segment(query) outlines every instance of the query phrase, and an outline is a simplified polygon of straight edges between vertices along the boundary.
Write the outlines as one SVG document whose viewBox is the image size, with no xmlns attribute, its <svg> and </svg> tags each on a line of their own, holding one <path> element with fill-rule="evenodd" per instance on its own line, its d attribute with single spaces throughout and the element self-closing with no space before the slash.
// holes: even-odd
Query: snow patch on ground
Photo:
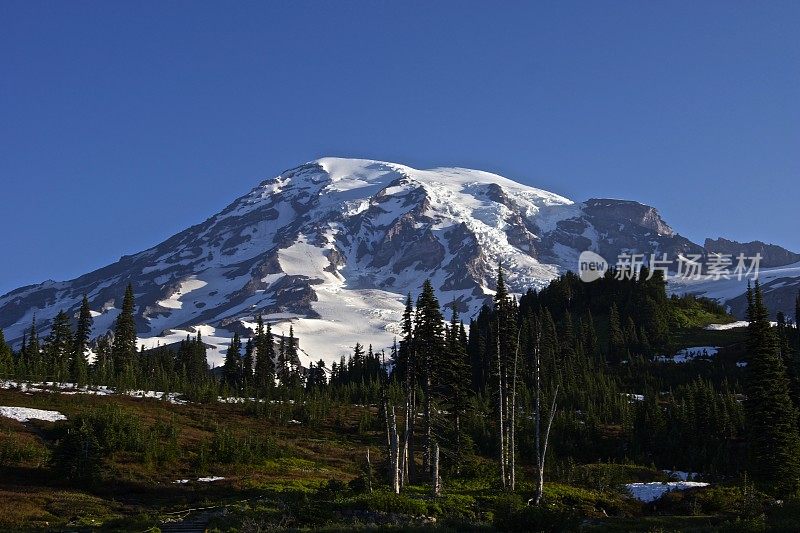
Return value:
<svg viewBox="0 0 800 533">
<path fill-rule="evenodd" d="M 678 490 L 685 490 L 698 487 L 705 487 L 710 484 L 704 482 L 684 481 L 674 481 L 672 482 L 655 482 L 633 483 L 626 484 L 626 488 L 634 499 L 647 503 L 652 502 L 660 498 L 668 492 Z"/>
<path fill-rule="evenodd" d="M 657 356 L 654 360 L 661 362 L 665 362 L 684 363 L 700 359 L 700 360 L 712 357 L 718 353 L 720 347 L 712 346 L 700 346 L 698 347 L 690 347 L 682 349 L 676 354 L 671 357 L 663 356 Z"/>
<path fill-rule="evenodd" d="M 749 324 L 749 322 L 745 320 L 722 324 L 710 324 L 703 329 L 714 331 L 727 330 L 743 327 L 747 327 Z"/>
<path fill-rule="evenodd" d="M 117 394 L 114 388 L 107 386 L 79 386 L 74 383 L 36 382 L 19 382 L 8 380 L 0 380 L 0 389 L 16 389 L 26 393 L 41 392 L 47 392 L 52 393 L 56 392 L 69 395 L 78 394 L 83 394 L 105 396 Z M 159 391 L 132 390 L 119 393 L 136 398 L 165 399 L 172 404 L 181 405 L 187 401 L 180 399 L 180 393 L 166 393 Z"/>
<path fill-rule="evenodd" d="M 0 416 L 13 419 L 22 422 L 27 422 L 33 419 L 49 421 L 55 422 L 61 420 L 66 420 L 66 416 L 57 411 L 44 410 L 32 408 L 20 407 L 14 407 L 0 406 Z"/>
<path fill-rule="evenodd" d="M 623 393 L 623 395 L 628 397 L 629 398 L 631 402 L 640 401 L 644 401 L 645 399 L 644 395 L 640 394 L 627 393 Z"/>
</svg>

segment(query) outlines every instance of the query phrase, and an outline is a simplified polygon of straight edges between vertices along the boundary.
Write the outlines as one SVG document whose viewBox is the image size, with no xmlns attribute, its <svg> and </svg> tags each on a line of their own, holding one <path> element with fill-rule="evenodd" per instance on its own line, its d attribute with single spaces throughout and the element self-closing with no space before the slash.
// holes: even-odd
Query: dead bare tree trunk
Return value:
<svg viewBox="0 0 800 533">
<path fill-rule="evenodd" d="M 406 391 L 405 422 L 402 451 L 401 482 L 403 486 L 409 484 L 413 475 L 414 461 L 413 440 L 414 423 L 416 415 L 415 386 L 415 381 L 411 365 L 413 358 L 410 353 L 406 364 L 406 382 L 405 387 Z"/>
<path fill-rule="evenodd" d="M 430 374 L 431 369 L 427 367 L 425 381 L 425 395 L 423 419 L 425 434 L 424 440 L 423 461 L 423 469 L 428 477 L 431 473 L 432 467 L 432 433 L 431 429 L 432 421 L 432 404 L 431 400 L 432 390 L 432 382 Z"/>
<path fill-rule="evenodd" d="M 372 470 L 370 458 L 370 451 L 369 446 L 366 450 L 367 475 L 367 487 L 369 492 L 372 493 Z"/>
<path fill-rule="evenodd" d="M 506 473 L 505 469 L 506 459 L 506 440 L 505 442 L 504 411 L 503 376 L 501 359 L 500 340 L 499 321 L 498 319 L 497 338 L 497 358 L 498 380 L 498 397 L 499 419 L 500 453 L 500 470 L 502 487 L 506 488 Z"/>
<path fill-rule="evenodd" d="M 401 475 L 399 463 L 399 447 L 395 409 L 392 405 L 390 413 L 390 440 L 389 467 L 391 474 L 392 491 L 396 494 L 400 494 L 401 479 Z"/>
<path fill-rule="evenodd" d="M 535 505 L 539 506 L 543 494 L 544 480 L 544 471 L 546 455 L 549 440 L 549 436 L 556 410 L 556 402 L 559 386 L 557 385 L 555 389 L 547 426 L 544 437 L 542 449 L 540 456 L 541 458 L 538 467 L 538 477 L 536 494 L 535 499 Z"/>
<path fill-rule="evenodd" d="M 456 448 L 457 452 L 456 463 L 456 469 L 455 471 L 457 475 L 460 475 L 460 469 L 462 457 L 461 438 L 461 425 L 460 416 L 456 415 L 455 419 L 456 437 Z"/>
<path fill-rule="evenodd" d="M 409 425 L 410 430 L 409 430 L 407 446 L 408 448 L 408 461 L 407 465 L 408 471 L 408 476 L 409 484 L 417 479 L 417 473 L 415 461 L 415 455 L 414 434 L 416 427 L 417 408 L 416 395 L 416 388 L 412 388 L 411 399 L 411 413 Z"/>
<path fill-rule="evenodd" d="M 410 403 L 407 403 L 405 411 L 406 415 L 406 425 L 404 433 L 402 447 L 401 451 L 402 455 L 401 474 L 401 486 L 406 486 L 409 482 L 409 437 L 408 418 L 410 415 Z"/>
<path fill-rule="evenodd" d="M 440 496 L 441 492 L 441 480 L 439 474 L 439 448 L 438 443 L 434 443 L 432 451 L 432 492 L 434 497 Z"/>
<path fill-rule="evenodd" d="M 509 449 L 510 453 L 509 470 L 509 478 L 510 489 L 512 492 L 515 490 L 516 480 L 515 470 L 516 466 L 516 453 L 515 444 L 516 422 L 516 407 L 517 385 L 517 377 L 518 359 L 520 343 L 521 328 L 519 327 L 514 360 L 512 387 L 512 395 L 510 419 L 510 432 Z"/>
<path fill-rule="evenodd" d="M 387 455 L 389 454 L 391 446 L 389 411 L 389 404 L 387 390 L 388 385 L 387 379 L 381 379 L 381 399 L 383 411 L 384 411 L 385 419 L 386 447 Z M 381 356 L 382 365 L 385 369 L 385 362 L 383 352 Z"/>
<path fill-rule="evenodd" d="M 537 487 L 535 497 L 529 500 L 528 504 L 540 505 L 543 493 L 544 481 L 544 471 L 546 454 L 552 425 L 556 410 L 556 403 L 559 386 L 555 388 L 546 431 L 543 440 L 541 434 L 541 374 L 540 333 L 537 328 L 534 344 L 536 393 L 535 400 L 535 439 L 537 474 Z"/>
</svg>

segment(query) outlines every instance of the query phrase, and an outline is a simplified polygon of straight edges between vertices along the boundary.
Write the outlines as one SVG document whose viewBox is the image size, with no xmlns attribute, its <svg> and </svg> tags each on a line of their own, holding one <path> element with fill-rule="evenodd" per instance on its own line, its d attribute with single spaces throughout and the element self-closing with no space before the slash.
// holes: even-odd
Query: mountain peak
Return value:
<svg viewBox="0 0 800 533">
<path fill-rule="evenodd" d="M 0 297 L 0 324 L 9 340 L 18 343 L 36 312 L 37 328 L 44 334 L 57 311 L 75 312 L 86 293 L 95 316 L 95 336 L 112 328 L 126 284 L 133 283 L 137 303 L 137 327 L 141 342 L 148 347 L 202 327 L 208 343 L 216 339 L 220 349 L 209 356 L 213 363 L 220 363 L 226 342 L 235 330 L 247 337 L 255 315 L 262 314 L 279 332 L 292 325 L 308 358 L 333 360 L 350 351 L 355 342 L 370 342 L 378 349 L 390 346 L 398 332 L 406 293 L 417 293 L 425 279 L 430 279 L 442 303 L 455 305 L 467 321 L 491 299 L 497 265 L 502 262 L 509 288 L 516 293 L 543 286 L 565 270 L 576 268 L 579 253 L 591 249 L 610 259 L 624 251 L 686 253 L 704 249 L 673 232 L 653 207 L 625 200 L 593 199 L 579 205 L 562 196 L 522 184 L 491 172 L 453 167 L 419 170 L 403 164 L 372 160 L 325 157 L 303 164 L 265 181 L 220 212 L 153 247 L 70 281 L 45 283 L 19 289 Z"/>
</svg>

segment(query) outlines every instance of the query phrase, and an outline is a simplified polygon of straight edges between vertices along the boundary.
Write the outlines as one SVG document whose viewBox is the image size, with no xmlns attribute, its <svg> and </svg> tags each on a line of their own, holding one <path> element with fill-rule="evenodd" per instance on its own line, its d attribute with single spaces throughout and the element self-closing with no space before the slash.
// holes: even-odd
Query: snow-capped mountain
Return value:
<svg viewBox="0 0 800 533">
<path fill-rule="evenodd" d="M 580 251 L 591 249 L 610 259 L 625 251 L 649 253 L 703 253 L 704 249 L 675 233 L 653 208 L 632 201 L 596 199 L 581 203 L 486 172 L 457 168 L 419 170 L 398 164 L 368 160 L 324 158 L 300 166 L 265 181 L 214 216 L 149 249 L 75 279 L 23 287 L 0 297 L 0 326 L 10 341 L 18 342 L 35 315 L 41 332 L 60 309 L 76 311 L 85 293 L 95 314 L 95 336 L 112 327 L 126 284 L 133 283 L 137 306 L 137 327 L 143 343 L 150 346 L 179 338 L 199 327 L 208 341 L 223 346 L 234 330 L 247 331 L 255 314 L 263 314 L 280 333 L 292 323 L 306 357 L 332 360 L 349 351 L 356 341 L 383 348 L 392 344 L 407 292 L 417 294 L 424 279 L 431 279 L 443 304 L 454 304 L 465 317 L 473 316 L 491 295 L 498 262 L 503 264 L 510 287 L 517 292 L 543 285 L 566 269 L 575 269 Z M 219 364 L 225 350 L 210 354 L 211 363 Z"/>
</svg>

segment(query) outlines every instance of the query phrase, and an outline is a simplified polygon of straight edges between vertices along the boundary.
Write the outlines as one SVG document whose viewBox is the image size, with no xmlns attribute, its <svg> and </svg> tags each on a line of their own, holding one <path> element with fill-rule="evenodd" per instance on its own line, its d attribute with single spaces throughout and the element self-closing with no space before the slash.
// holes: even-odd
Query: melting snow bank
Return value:
<svg viewBox="0 0 800 533">
<path fill-rule="evenodd" d="M 668 492 L 676 490 L 686 490 L 692 488 L 709 486 L 709 484 L 704 482 L 684 481 L 676 481 L 674 482 L 662 482 L 632 483 L 626 484 L 626 487 L 634 499 L 647 503 L 654 501 L 658 499 Z"/>
<path fill-rule="evenodd" d="M 213 482 L 223 480 L 226 478 L 219 476 L 208 476 L 204 477 L 197 478 L 196 482 Z M 174 484 L 185 484 L 189 483 L 190 479 L 180 479 L 172 482 Z"/>
<path fill-rule="evenodd" d="M 66 416 L 57 411 L 42 410 L 38 409 L 21 407 L 12 407 L 0 406 L 0 416 L 14 419 L 21 422 L 27 422 L 31 419 L 50 421 L 66 420 Z"/>
<path fill-rule="evenodd" d="M 734 322 L 722 324 L 710 324 L 703 329 L 710 330 L 726 330 L 738 328 L 746 327 L 750 324 L 747 320 L 743 320 Z M 772 327 L 777 326 L 777 321 L 773 321 L 769 323 Z"/>
<path fill-rule="evenodd" d="M 729 323 L 721 324 L 710 324 L 703 329 L 710 330 L 726 330 L 743 327 L 747 327 L 749 325 L 749 321 L 743 320 Z"/>
<path fill-rule="evenodd" d="M 115 389 L 104 385 L 91 387 L 87 386 L 78 386 L 73 383 L 45 382 L 37 382 L 31 383 L 6 380 L 0 380 L 0 389 L 18 389 L 23 392 L 59 392 L 65 394 L 85 394 L 106 396 L 117 393 Z M 186 404 L 185 400 L 180 399 L 178 393 L 166 393 L 159 391 L 129 390 L 118 393 L 136 398 L 141 398 L 164 399 L 165 395 L 168 402 L 175 404 Z"/>
<path fill-rule="evenodd" d="M 646 400 L 645 399 L 644 395 L 640 394 L 628 393 L 620 393 L 624 396 L 627 396 L 631 402 L 642 401 Z"/>
</svg>

